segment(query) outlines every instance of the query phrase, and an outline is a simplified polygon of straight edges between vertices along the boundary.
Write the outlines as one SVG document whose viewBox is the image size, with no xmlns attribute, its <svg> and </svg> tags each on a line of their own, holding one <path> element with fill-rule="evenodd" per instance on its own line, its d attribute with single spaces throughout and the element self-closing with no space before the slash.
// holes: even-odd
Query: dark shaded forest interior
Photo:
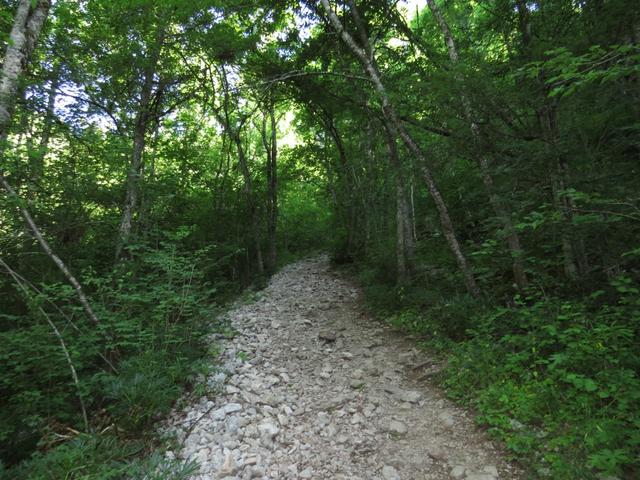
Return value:
<svg viewBox="0 0 640 480">
<path fill-rule="evenodd" d="M 189 470 L 152 452 L 163 447 L 153 438 L 153 425 L 186 392 L 200 394 L 197 378 L 211 368 L 207 332 L 226 329 L 215 317 L 241 293 L 259 290 L 281 265 L 318 252 L 329 251 L 334 263 L 359 278 L 372 314 L 412 335 L 419 344 L 440 354 L 448 365 L 438 379 L 451 398 L 477 412 L 477 419 L 535 479 L 639 478 L 640 471 L 640 3 L 626 0 L 337 0 L 190 0 L 0 0 L 0 186 L 0 479 L 188 478 Z"/>
</svg>

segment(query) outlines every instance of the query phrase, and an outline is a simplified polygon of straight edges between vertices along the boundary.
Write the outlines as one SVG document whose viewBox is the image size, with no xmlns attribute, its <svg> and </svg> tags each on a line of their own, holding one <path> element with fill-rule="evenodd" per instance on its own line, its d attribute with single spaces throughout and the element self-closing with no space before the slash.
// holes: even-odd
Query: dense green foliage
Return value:
<svg viewBox="0 0 640 480">
<path fill-rule="evenodd" d="M 331 249 L 336 263 L 354 265 L 376 314 L 413 334 L 448 360 L 441 379 L 449 394 L 479 411 L 478 421 L 506 442 L 513 455 L 539 477 L 589 479 L 603 474 L 635 479 L 640 473 L 640 196 L 640 5 L 623 0 L 482 0 L 428 1 L 423 10 L 402 14 L 402 3 L 380 0 L 325 2 L 277 0 L 243 1 L 57 0 L 19 79 L 17 98 L 0 98 L 0 108 L 12 103 L 9 128 L 0 124 L 0 175 L 17 193 L 5 186 L 0 199 L 0 478 L 123 478 L 186 478 L 193 465 L 166 464 L 151 452 L 154 422 L 187 390 L 202 394 L 195 380 L 209 368 L 214 354 L 205 334 L 221 328 L 216 313 L 247 286 L 259 287 L 278 265 L 315 250 Z M 15 13 L 25 0 L 0 0 L 0 48 L 10 53 Z M 77 289 L 38 240 L 38 232 L 76 277 L 96 317 L 92 319 Z M 48 2 L 30 1 L 29 12 Z M 38 230 L 24 222 L 29 211 Z"/>
</svg>

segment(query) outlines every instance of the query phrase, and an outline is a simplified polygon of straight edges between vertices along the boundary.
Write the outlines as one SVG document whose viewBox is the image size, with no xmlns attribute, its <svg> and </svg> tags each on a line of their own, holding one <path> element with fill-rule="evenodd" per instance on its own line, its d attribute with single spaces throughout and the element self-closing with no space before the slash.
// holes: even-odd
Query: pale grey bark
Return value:
<svg viewBox="0 0 640 480">
<path fill-rule="evenodd" d="M 152 181 L 155 177 L 157 151 L 160 133 L 159 119 L 156 118 L 153 124 L 152 146 L 148 161 L 142 162 L 140 176 L 146 179 L 147 182 Z M 150 227 L 149 223 L 151 207 L 149 195 L 148 197 L 143 190 L 140 195 L 138 219 L 138 223 L 143 230 Z"/>
<path fill-rule="evenodd" d="M 0 141 L 4 142 L 6 140 L 12 116 L 19 85 L 18 79 L 26 68 L 29 59 L 37 41 L 51 5 L 51 0 L 38 0 L 35 4 L 30 0 L 20 0 L 18 6 L 2 66 L 2 73 L 0 77 Z"/>
<path fill-rule="evenodd" d="M 74 288 L 77 296 L 85 312 L 91 321 L 97 325 L 100 323 L 89 302 L 80 283 L 71 272 L 66 265 L 52 249 L 47 241 L 44 237 L 27 209 L 15 191 L 7 181 L 4 176 L 0 175 L 0 183 L 7 193 L 9 197 L 15 201 L 23 218 L 29 227 L 33 235 L 49 258 L 52 260 Z"/>
<path fill-rule="evenodd" d="M 468 123 L 476 152 L 476 161 L 479 167 L 484 185 L 491 205 L 506 234 L 506 241 L 512 260 L 512 270 L 516 284 L 521 291 L 528 287 L 528 279 L 524 268 L 523 255 L 520 239 L 511 219 L 511 214 L 498 194 L 491 173 L 488 159 L 483 150 L 483 138 L 469 97 L 463 88 L 461 98 L 465 119 Z M 434 0 L 427 0 L 427 3 L 439 26 L 443 35 L 451 63 L 455 66 L 460 61 L 454 37 L 444 16 Z"/>
<path fill-rule="evenodd" d="M 120 225 L 115 257 L 119 259 L 124 248 L 130 239 L 133 223 L 133 217 L 138 203 L 139 187 L 143 157 L 146 140 L 146 121 L 141 120 L 142 115 L 139 113 L 134 132 L 132 156 L 129 170 L 127 176 L 127 186 L 125 199 L 123 207 Z"/>
<path fill-rule="evenodd" d="M 44 174 L 44 161 L 47 154 L 55 117 L 54 110 L 60 78 L 59 79 L 60 70 L 55 68 L 52 74 L 51 83 L 48 92 L 47 103 L 43 127 L 36 150 L 30 149 L 29 161 L 31 174 L 30 177 L 31 182 L 36 188 L 41 179 Z"/>
<path fill-rule="evenodd" d="M 402 169 L 396 143 L 396 138 L 392 136 L 388 128 L 384 127 L 385 133 L 385 142 L 389 159 L 394 171 L 394 180 L 396 192 L 396 258 L 398 282 L 401 283 L 407 282 L 415 268 L 414 262 L 415 258 L 415 246 L 412 231 L 412 222 L 405 184 L 405 180 Z"/>
<path fill-rule="evenodd" d="M 381 102 L 383 114 L 387 122 L 388 127 L 393 137 L 402 139 L 408 150 L 420 161 L 420 167 L 425 183 L 438 211 L 444 235 L 462 274 L 467 291 L 474 296 L 478 296 L 480 292 L 471 268 L 463 252 L 457 237 L 445 202 L 437 186 L 425 156 L 398 117 L 384 85 L 373 57 L 373 52 L 367 42 L 364 47 L 360 47 L 345 29 L 337 15 L 331 7 L 329 0 L 320 0 L 330 22 L 342 40 L 362 64 L 374 87 Z M 351 4 L 351 12 L 362 36 L 366 38 L 361 20 L 353 4 Z"/>
</svg>

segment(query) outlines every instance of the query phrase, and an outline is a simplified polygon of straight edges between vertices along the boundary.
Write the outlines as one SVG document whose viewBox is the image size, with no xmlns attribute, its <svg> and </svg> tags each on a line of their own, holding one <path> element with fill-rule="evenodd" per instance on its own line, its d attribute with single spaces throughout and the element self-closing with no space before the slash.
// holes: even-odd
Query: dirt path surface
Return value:
<svg viewBox="0 0 640 480">
<path fill-rule="evenodd" d="M 211 384 L 219 384 L 222 393 L 210 399 L 204 398 L 172 416 L 166 428 L 175 433 L 182 444 L 181 450 L 167 455 L 199 461 L 201 473 L 193 479 L 303 479 L 342 480 L 453 479 L 486 480 L 523 478 L 512 465 L 505 462 L 489 440 L 475 428 L 469 414 L 455 407 L 425 381 L 416 378 L 427 378 L 433 365 L 429 358 L 412 348 L 411 344 L 365 314 L 356 288 L 329 268 L 328 258 L 324 256 L 292 264 L 277 273 L 255 303 L 236 307 L 227 314 L 229 322 L 239 334 L 224 344 L 223 371 L 206 379 Z"/>
</svg>

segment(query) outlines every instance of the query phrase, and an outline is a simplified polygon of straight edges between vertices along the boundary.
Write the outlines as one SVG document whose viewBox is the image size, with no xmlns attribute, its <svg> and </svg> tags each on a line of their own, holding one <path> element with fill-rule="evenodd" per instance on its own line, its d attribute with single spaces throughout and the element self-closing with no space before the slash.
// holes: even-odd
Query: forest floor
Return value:
<svg viewBox="0 0 640 480">
<path fill-rule="evenodd" d="M 200 473 L 193 479 L 325 479 L 337 480 L 452 479 L 485 480 L 525 478 L 518 468 L 507 462 L 499 449 L 473 424 L 473 414 L 454 406 L 430 380 L 439 367 L 437 361 L 415 348 L 411 341 L 370 317 L 364 309 L 359 290 L 347 278 L 331 270 L 328 257 L 322 256 L 290 264 L 274 276 L 255 302 L 235 306 L 225 315 L 235 335 L 227 339 L 215 334 L 211 342 L 218 342 L 222 350 L 220 370 L 209 375 L 207 382 L 219 392 L 175 411 L 161 429 L 177 436 L 179 447 L 166 453 L 170 457 L 195 460 L 200 464 Z"/>
</svg>

